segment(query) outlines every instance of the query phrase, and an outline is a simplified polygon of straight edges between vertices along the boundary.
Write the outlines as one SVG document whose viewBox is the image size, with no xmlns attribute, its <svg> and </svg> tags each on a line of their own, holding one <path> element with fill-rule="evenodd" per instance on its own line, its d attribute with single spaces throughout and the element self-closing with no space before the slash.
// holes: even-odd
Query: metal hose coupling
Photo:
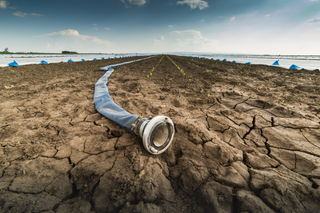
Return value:
<svg viewBox="0 0 320 213">
<path fill-rule="evenodd" d="M 160 154 L 167 150 L 171 144 L 174 136 L 175 131 L 174 129 L 174 125 L 172 121 L 169 117 L 163 116 L 157 116 L 151 119 L 153 117 L 145 118 L 138 116 L 136 120 L 132 125 L 131 130 L 135 132 L 136 135 L 140 136 L 143 140 L 143 144 L 145 149 L 151 154 L 156 155 Z"/>
</svg>

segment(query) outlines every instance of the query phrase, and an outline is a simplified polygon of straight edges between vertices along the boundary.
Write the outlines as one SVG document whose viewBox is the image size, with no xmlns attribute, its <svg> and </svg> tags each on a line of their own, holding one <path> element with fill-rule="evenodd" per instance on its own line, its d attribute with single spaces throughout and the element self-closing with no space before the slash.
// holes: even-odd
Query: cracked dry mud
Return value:
<svg viewBox="0 0 320 213">
<path fill-rule="evenodd" d="M 27 65 L 16 68 L 0 68 L 0 91 L 0 212 L 90 213 L 115 212 L 188 212 L 197 213 L 210 212 L 229 213 L 242 212 L 261 213 L 278 212 L 320 212 L 320 114 L 319 71 L 293 71 L 277 67 L 257 65 L 246 65 L 183 57 L 161 56 L 117 67 L 109 80 L 108 86 L 112 99 L 128 112 L 145 116 L 168 115 L 175 123 L 176 133 L 172 144 L 166 152 L 158 156 L 151 155 L 144 150 L 141 139 L 125 131 L 95 111 L 93 100 L 94 84 L 104 73 L 98 70 L 103 66 L 133 60 L 129 58 L 43 65 Z M 172 62 L 184 70 L 184 76 Z"/>
</svg>

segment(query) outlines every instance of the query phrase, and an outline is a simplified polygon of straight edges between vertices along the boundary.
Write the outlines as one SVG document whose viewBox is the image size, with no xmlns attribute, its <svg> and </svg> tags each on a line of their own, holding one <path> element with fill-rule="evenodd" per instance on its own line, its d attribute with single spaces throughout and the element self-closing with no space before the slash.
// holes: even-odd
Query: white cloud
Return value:
<svg viewBox="0 0 320 213">
<path fill-rule="evenodd" d="M 96 26 L 98 24 L 94 23 L 96 24 L 92 24 Z"/>
<path fill-rule="evenodd" d="M 93 30 L 98 30 L 98 28 L 93 28 Z"/>
<path fill-rule="evenodd" d="M 172 25 L 168 25 L 168 27 L 172 28 L 174 26 Z"/>
<path fill-rule="evenodd" d="M 191 9 L 194 9 L 199 8 L 201 10 L 207 8 L 209 6 L 207 2 L 202 0 L 184 0 L 182 1 L 177 1 L 177 4 L 185 4 L 189 5 Z"/>
<path fill-rule="evenodd" d="M 316 19 L 308 21 L 308 23 L 320 23 L 320 18 L 316 18 Z"/>
<path fill-rule="evenodd" d="M 47 43 L 47 47 L 49 50 L 50 46 L 50 43 Z"/>
<path fill-rule="evenodd" d="M 110 28 L 105 28 L 105 30 L 110 30 Z"/>
<path fill-rule="evenodd" d="M 2 9 L 6 9 L 8 4 L 8 2 L 4 0 L 0 0 L 0 8 Z"/>
<path fill-rule="evenodd" d="M 158 43 L 165 40 L 165 36 L 161 36 L 160 38 L 154 39 L 153 38 L 153 43 Z"/>
<path fill-rule="evenodd" d="M 36 16 L 42 16 L 44 15 L 33 13 L 27 15 Z"/>
<path fill-rule="evenodd" d="M 77 30 L 67 29 L 69 30 L 64 30 L 57 32 L 50 33 L 42 36 L 40 37 L 47 37 L 64 36 L 65 38 L 69 37 L 75 39 L 79 39 L 85 41 L 90 41 L 96 44 L 107 45 L 111 44 L 110 43 L 110 42 L 106 40 L 102 40 L 96 37 L 85 35 L 80 35 L 78 31 Z"/>
<path fill-rule="evenodd" d="M 188 45 L 189 44 L 191 43 L 187 41 L 183 41 L 180 39 L 176 39 L 178 42 L 179 46 L 183 47 Z"/>
<path fill-rule="evenodd" d="M 19 17 L 24 17 L 28 15 L 27 13 L 23 13 L 19 11 L 17 11 L 12 14 Z"/>
<path fill-rule="evenodd" d="M 192 30 L 187 30 L 183 31 L 175 31 L 171 32 L 172 35 L 176 35 L 180 37 L 176 39 L 181 47 L 189 45 L 214 45 L 218 43 L 218 41 L 210 39 L 203 37 L 200 31 Z"/>
<path fill-rule="evenodd" d="M 102 40 L 96 37 L 91 37 L 93 42 L 96 44 L 103 45 L 110 45 L 110 42 L 106 40 Z"/>
<path fill-rule="evenodd" d="M 192 30 L 186 30 L 184 31 L 174 31 L 170 32 L 173 34 L 188 35 L 192 35 L 196 38 L 203 38 L 200 31 Z"/>
<path fill-rule="evenodd" d="M 232 17 L 231 16 L 230 21 L 232 21 L 236 18 L 234 17 Z"/>
<path fill-rule="evenodd" d="M 272 15 L 270 14 L 266 14 L 265 17 L 270 17 Z"/>
<path fill-rule="evenodd" d="M 256 12 L 248 14 L 250 16 L 257 14 L 259 12 Z"/>
<path fill-rule="evenodd" d="M 0 0 L 0 8 L 3 9 L 7 9 L 7 7 L 9 3 L 10 2 L 8 2 L 4 0 Z"/>
<path fill-rule="evenodd" d="M 33 16 L 42 16 L 44 15 L 33 13 L 29 14 L 20 12 L 21 11 L 17 11 L 12 14 L 19 17 L 24 17 L 28 15 Z"/>
<path fill-rule="evenodd" d="M 129 4 L 141 6 L 147 3 L 147 0 L 119 0 L 124 3 L 128 2 Z"/>
</svg>

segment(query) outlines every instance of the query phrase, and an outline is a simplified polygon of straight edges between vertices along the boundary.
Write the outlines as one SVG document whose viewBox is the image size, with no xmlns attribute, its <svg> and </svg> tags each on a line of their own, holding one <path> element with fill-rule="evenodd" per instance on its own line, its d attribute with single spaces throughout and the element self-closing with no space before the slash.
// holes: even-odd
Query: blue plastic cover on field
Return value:
<svg viewBox="0 0 320 213">
<path fill-rule="evenodd" d="M 138 116 L 137 115 L 133 115 L 123 109 L 113 102 L 109 94 L 107 86 L 108 80 L 109 76 L 110 77 L 114 70 L 112 67 L 119 66 L 130 63 L 150 58 L 151 57 L 145 58 L 136 60 L 108 66 L 100 68 L 100 70 L 105 71 L 107 72 L 97 81 L 95 85 L 94 100 L 96 110 L 101 114 L 120 125 L 123 128 L 128 131 L 132 133 L 134 133 L 131 129 L 132 124 L 135 122 Z"/>
<path fill-rule="evenodd" d="M 300 67 L 296 65 L 292 64 L 294 65 L 291 65 L 289 69 L 295 69 L 293 70 L 298 69 L 300 68 Z"/>
<path fill-rule="evenodd" d="M 19 65 L 15 60 L 7 65 L 14 67 L 19 67 Z"/>
<path fill-rule="evenodd" d="M 246 62 L 248 63 L 244 63 L 247 64 L 251 64 L 251 62 Z"/>
<path fill-rule="evenodd" d="M 85 59 L 81 59 L 81 61 L 85 61 Z"/>
<path fill-rule="evenodd" d="M 93 60 L 97 60 L 95 57 Z"/>
<path fill-rule="evenodd" d="M 211 60 L 214 60 L 214 58 L 211 58 Z"/>
<path fill-rule="evenodd" d="M 279 65 L 279 61 L 278 60 L 276 61 L 271 65 L 275 65 L 275 66 Z"/>
<path fill-rule="evenodd" d="M 223 59 L 223 61 L 227 61 L 227 59 Z"/>
<path fill-rule="evenodd" d="M 48 64 L 48 62 L 43 60 L 39 63 L 44 64 Z"/>
<path fill-rule="evenodd" d="M 220 59 L 215 59 L 218 61 L 220 61 Z"/>
<path fill-rule="evenodd" d="M 232 63 L 236 63 L 235 59 L 234 61 L 233 59 Z"/>
<path fill-rule="evenodd" d="M 70 59 L 66 62 L 74 62 L 72 61 L 74 60 Z"/>
<path fill-rule="evenodd" d="M 103 56 L 101 59 L 105 59 Z"/>
</svg>

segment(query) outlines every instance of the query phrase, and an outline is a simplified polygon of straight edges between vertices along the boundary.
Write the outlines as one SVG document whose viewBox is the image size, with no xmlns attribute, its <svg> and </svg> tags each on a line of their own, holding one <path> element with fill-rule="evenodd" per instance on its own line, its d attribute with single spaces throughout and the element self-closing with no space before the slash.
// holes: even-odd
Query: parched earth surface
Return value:
<svg viewBox="0 0 320 213">
<path fill-rule="evenodd" d="M 157 156 L 151 155 L 144 149 L 140 138 L 123 130 L 116 124 L 97 113 L 93 104 L 94 84 L 104 73 L 98 68 L 138 58 L 128 58 L 42 65 L 27 65 L 16 68 L 0 68 L 0 212 L 93 213 L 112 212 L 160 212 L 186 212 L 195 213 L 214 212 L 223 213 L 320 212 L 320 86 L 319 70 L 311 71 L 304 70 L 294 71 L 283 68 L 259 65 L 248 65 L 186 57 L 160 55 L 148 59 L 117 67 L 109 80 L 108 87 L 113 100 L 130 113 L 145 116 L 166 115 L 174 121 L 176 133 L 172 144 L 165 153 Z"/>
</svg>

